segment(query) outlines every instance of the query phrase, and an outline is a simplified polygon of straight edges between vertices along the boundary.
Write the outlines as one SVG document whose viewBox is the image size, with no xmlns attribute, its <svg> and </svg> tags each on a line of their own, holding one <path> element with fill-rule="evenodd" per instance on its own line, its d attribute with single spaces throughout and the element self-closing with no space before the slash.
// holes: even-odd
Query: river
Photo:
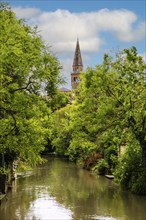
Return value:
<svg viewBox="0 0 146 220">
<path fill-rule="evenodd" d="M 12 191 L 8 193 L 8 200 L 0 206 L 0 220 L 72 220 L 146 220 L 146 197 L 134 195 L 127 191 L 123 191 L 111 180 L 101 176 L 96 175 L 89 171 L 78 168 L 74 163 L 69 162 L 66 160 L 53 157 L 49 157 L 48 162 L 36 168 L 32 171 L 27 171 L 23 177 L 19 178 L 14 182 Z"/>
</svg>

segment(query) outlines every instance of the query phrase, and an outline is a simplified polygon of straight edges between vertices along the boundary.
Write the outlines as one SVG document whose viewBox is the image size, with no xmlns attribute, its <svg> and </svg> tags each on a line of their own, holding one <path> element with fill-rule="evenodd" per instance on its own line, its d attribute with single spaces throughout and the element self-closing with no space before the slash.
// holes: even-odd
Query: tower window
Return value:
<svg viewBox="0 0 146 220">
<path fill-rule="evenodd" d="M 74 82 L 79 82 L 79 78 L 78 77 L 74 77 Z"/>
<path fill-rule="evenodd" d="M 78 77 L 74 77 L 74 82 L 76 82 L 77 78 Z"/>
</svg>

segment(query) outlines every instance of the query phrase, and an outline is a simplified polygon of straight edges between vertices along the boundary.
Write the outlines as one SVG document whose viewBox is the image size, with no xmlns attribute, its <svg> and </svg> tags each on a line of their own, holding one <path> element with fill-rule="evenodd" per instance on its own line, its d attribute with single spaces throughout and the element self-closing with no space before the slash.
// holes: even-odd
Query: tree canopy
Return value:
<svg viewBox="0 0 146 220">
<path fill-rule="evenodd" d="M 51 103 L 54 97 L 57 93 L 58 84 L 61 82 L 60 71 L 61 67 L 58 60 L 44 43 L 38 33 L 36 27 L 32 28 L 26 24 L 24 20 L 19 20 L 9 6 L 1 3 L 0 6 L 0 78 L 0 116 L 1 122 L 0 137 L 0 154 L 11 159 L 19 155 L 22 160 L 26 160 L 31 164 L 35 164 L 40 161 L 40 152 L 44 149 L 44 145 L 46 144 L 48 128 L 48 119 L 53 107 L 54 107 Z M 43 95 L 44 91 L 47 97 L 47 102 Z"/>
</svg>

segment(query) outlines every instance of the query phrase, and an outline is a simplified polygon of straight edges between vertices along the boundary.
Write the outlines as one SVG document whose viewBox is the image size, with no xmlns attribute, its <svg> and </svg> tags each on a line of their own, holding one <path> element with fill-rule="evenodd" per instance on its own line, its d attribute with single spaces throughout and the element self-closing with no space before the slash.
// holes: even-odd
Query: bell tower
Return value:
<svg viewBox="0 0 146 220">
<path fill-rule="evenodd" d="M 81 54 L 79 42 L 78 38 L 77 41 L 75 51 L 73 63 L 72 68 L 71 79 L 71 83 L 72 89 L 74 89 L 78 87 L 79 81 L 79 77 L 80 73 L 83 69 L 83 66 Z"/>
</svg>

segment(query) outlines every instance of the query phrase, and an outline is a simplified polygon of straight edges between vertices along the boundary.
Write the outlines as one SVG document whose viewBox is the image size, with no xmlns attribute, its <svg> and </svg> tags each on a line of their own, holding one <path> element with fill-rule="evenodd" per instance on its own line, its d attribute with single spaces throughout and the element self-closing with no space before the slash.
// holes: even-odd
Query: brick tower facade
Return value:
<svg viewBox="0 0 146 220">
<path fill-rule="evenodd" d="M 79 79 L 80 72 L 83 70 L 83 66 L 81 53 L 80 48 L 79 41 L 77 38 L 77 41 L 75 51 L 73 63 L 72 68 L 71 79 L 71 83 L 72 89 L 73 89 L 77 88 L 80 80 Z"/>
</svg>

